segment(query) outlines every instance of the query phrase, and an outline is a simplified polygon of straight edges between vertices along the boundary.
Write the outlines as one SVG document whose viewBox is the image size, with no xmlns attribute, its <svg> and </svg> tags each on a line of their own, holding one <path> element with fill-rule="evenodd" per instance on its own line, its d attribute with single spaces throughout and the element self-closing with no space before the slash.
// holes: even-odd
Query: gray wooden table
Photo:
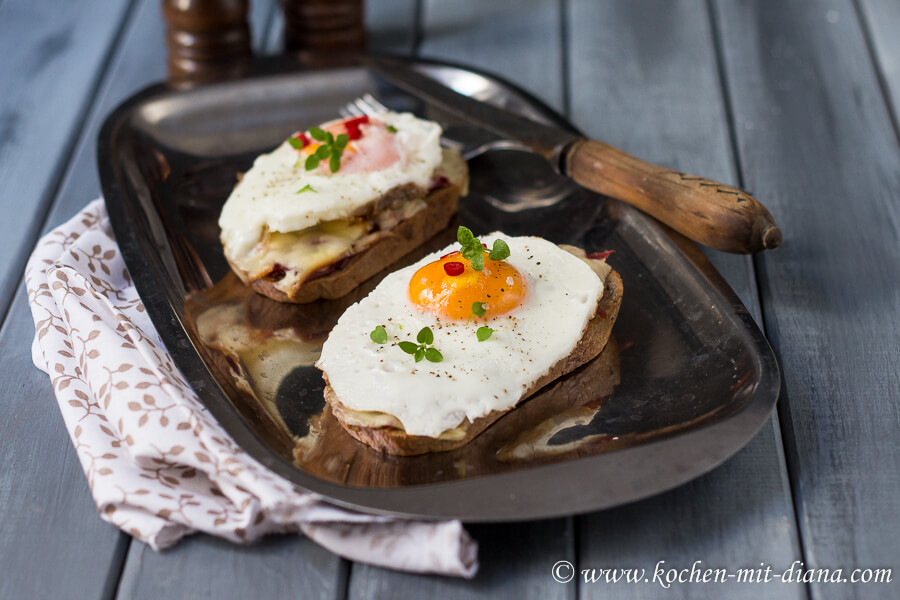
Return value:
<svg viewBox="0 0 900 600">
<path fill-rule="evenodd" d="M 39 235 L 68 218 L 99 193 L 94 147 L 99 123 L 120 100 L 166 74 L 160 0 L 0 0 L 0 317 L 0 598 L 471 598 L 900 598 L 900 88 L 900 3 L 895 0 L 822 1 L 634 0 L 367 0 L 370 45 L 379 50 L 453 60 L 501 74 L 536 94 L 590 134 L 650 161 L 745 187 L 767 204 L 786 236 L 782 248 L 754 257 L 709 254 L 763 327 L 783 366 L 784 382 L 778 409 L 753 441 L 723 466 L 682 488 L 626 507 L 576 517 L 512 525 L 480 525 L 469 528 L 481 545 L 481 573 L 472 581 L 403 574 L 343 561 L 301 537 L 272 537 L 252 547 L 238 547 L 200 535 L 158 554 L 99 519 L 53 398 L 48 378 L 31 366 L 32 323 L 22 279 L 25 260 Z M 653 583 L 555 583 L 550 567 L 561 559 L 586 568 L 680 568 L 694 564 L 732 569 L 769 565 L 781 572 L 798 560 L 816 568 L 892 568 L 893 583 L 674 584 L 667 590 Z M 277 52 L 281 29 L 274 1 L 252 2 L 254 42 L 259 52 Z"/>
</svg>

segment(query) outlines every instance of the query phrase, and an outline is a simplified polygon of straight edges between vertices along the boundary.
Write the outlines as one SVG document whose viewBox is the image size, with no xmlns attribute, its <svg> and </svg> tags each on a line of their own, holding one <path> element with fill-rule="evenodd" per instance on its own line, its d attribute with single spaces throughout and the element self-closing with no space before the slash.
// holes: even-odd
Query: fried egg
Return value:
<svg viewBox="0 0 900 600">
<path fill-rule="evenodd" d="M 341 405 L 354 411 L 391 415 L 399 421 L 408 435 L 439 437 L 442 433 L 495 411 L 505 411 L 516 405 L 533 384 L 578 345 L 603 293 L 603 281 L 585 261 L 549 241 L 534 237 L 509 237 L 497 232 L 481 239 L 489 247 L 501 237 L 510 247 L 510 257 L 501 261 L 491 260 L 485 250 L 483 271 L 475 271 L 452 245 L 386 277 L 368 296 L 345 311 L 327 339 L 316 366 L 323 370 Z M 400 346 L 404 342 L 420 345 L 416 335 L 426 326 L 432 331 L 434 341 L 426 346 L 436 349 L 442 357 L 441 362 L 417 361 Z M 380 325 L 388 335 L 386 343 L 378 343 L 369 336 Z M 491 328 L 491 336 L 480 342 L 477 333 L 482 326 Z M 474 303 L 483 308 L 483 317 L 473 314 Z"/>
<path fill-rule="evenodd" d="M 440 145 L 441 128 L 437 123 L 420 119 L 409 113 L 383 112 L 376 116 L 337 120 L 323 124 L 320 128 L 336 137 L 342 134 L 348 135 L 348 142 L 343 152 L 338 170 L 332 173 L 328 159 L 321 160 L 317 167 L 307 171 L 307 162 L 323 145 L 308 132 L 297 132 L 270 153 L 259 156 L 231 193 L 222 210 L 219 221 L 224 249 L 230 261 L 254 277 L 271 269 L 271 256 L 262 252 L 264 236 L 305 231 L 320 224 L 348 219 L 357 211 L 398 186 L 412 184 L 427 191 L 434 173 L 444 157 Z"/>
</svg>

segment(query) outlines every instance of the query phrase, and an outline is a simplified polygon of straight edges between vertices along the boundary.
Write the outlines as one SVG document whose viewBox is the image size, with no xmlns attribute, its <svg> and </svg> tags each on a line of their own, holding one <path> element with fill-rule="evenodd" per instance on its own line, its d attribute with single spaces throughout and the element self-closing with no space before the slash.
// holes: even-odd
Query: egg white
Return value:
<svg viewBox="0 0 900 600">
<path fill-rule="evenodd" d="M 459 246 L 450 246 L 386 277 L 367 297 L 347 309 L 329 335 L 316 366 L 324 371 L 340 403 L 353 410 L 382 412 L 398 418 L 407 434 L 438 437 L 441 433 L 496 410 L 504 411 L 517 404 L 529 387 L 575 347 L 596 310 L 604 284 L 587 263 L 550 242 L 536 237 L 510 237 L 496 233 L 481 238 L 489 247 L 498 236 L 508 242 L 511 252 L 508 262 L 524 275 L 528 290 L 524 303 L 512 312 L 487 321 L 454 322 L 442 318 L 411 303 L 407 284 L 416 270 Z M 435 335 L 433 345 L 443 356 L 441 363 L 417 362 L 396 345 L 403 340 L 415 342 L 418 331 L 427 325 Z M 370 333 L 378 325 L 385 326 L 389 342 L 380 345 L 370 340 Z M 494 329 L 491 338 L 478 342 L 475 330 L 485 324 Z"/>
</svg>

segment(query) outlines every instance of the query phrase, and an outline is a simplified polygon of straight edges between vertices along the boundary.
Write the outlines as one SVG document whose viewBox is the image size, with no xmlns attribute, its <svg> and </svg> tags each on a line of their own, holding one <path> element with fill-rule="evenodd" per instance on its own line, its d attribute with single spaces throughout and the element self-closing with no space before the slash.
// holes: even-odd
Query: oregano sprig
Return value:
<svg viewBox="0 0 900 600">
<path fill-rule="evenodd" d="M 430 362 L 437 363 L 443 360 L 442 354 L 432 346 L 434 339 L 433 333 L 429 327 L 424 327 L 417 334 L 417 340 L 418 344 L 412 342 L 406 341 L 399 342 L 398 345 L 403 352 L 414 356 L 415 362 L 419 362 L 424 358 Z"/>
<path fill-rule="evenodd" d="M 485 247 L 474 235 L 471 230 L 463 226 L 459 226 L 457 234 L 458 243 L 462 246 L 460 252 L 463 258 L 469 260 L 472 267 L 475 271 L 481 271 L 484 267 L 484 258 L 483 254 Z M 508 244 L 501 239 L 496 239 L 489 253 L 489 258 L 496 261 L 503 260 L 510 256 L 510 250 Z"/>
<path fill-rule="evenodd" d="M 310 171 L 318 167 L 322 160 L 329 160 L 329 168 L 332 174 L 337 172 L 340 167 L 342 154 L 349 141 L 348 135 L 343 133 L 336 137 L 331 133 L 317 127 L 309 128 L 309 136 L 322 144 L 305 159 L 305 170 Z M 305 145 L 302 139 L 291 137 L 288 141 L 291 146 L 296 149 L 302 149 Z"/>
</svg>

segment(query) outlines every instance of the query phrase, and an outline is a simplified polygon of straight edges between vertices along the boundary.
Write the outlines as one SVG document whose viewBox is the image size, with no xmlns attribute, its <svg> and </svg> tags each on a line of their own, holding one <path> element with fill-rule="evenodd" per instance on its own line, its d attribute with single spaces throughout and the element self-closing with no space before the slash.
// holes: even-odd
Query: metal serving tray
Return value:
<svg viewBox="0 0 900 600">
<path fill-rule="evenodd" d="M 218 214 L 239 173 L 247 169 L 256 155 L 273 148 L 292 132 L 336 116 L 337 107 L 369 91 L 393 108 L 430 116 L 424 106 L 358 66 L 309 71 L 291 57 L 259 61 L 246 79 L 189 90 L 154 85 L 122 104 L 106 120 L 98 143 L 98 163 L 110 219 L 122 252 L 145 306 L 174 360 L 206 406 L 246 452 L 293 483 L 349 507 L 398 515 L 475 521 L 528 519 L 576 513 L 619 505 L 675 487 L 712 469 L 745 445 L 765 421 L 779 394 L 779 371 L 771 349 L 739 299 L 695 246 L 664 231 L 655 221 L 628 206 L 574 186 L 551 172 L 542 160 L 521 152 L 495 151 L 470 161 L 471 193 L 461 203 L 458 219 L 479 234 L 499 229 L 510 235 L 531 234 L 593 250 L 615 250 L 609 261 L 624 279 L 624 301 L 608 347 L 596 360 L 542 390 L 460 450 L 408 458 L 379 455 L 347 436 L 324 406 L 322 377 L 312 365 L 321 343 L 345 307 L 367 294 L 381 277 L 377 276 L 346 298 L 299 306 L 283 305 L 251 293 L 229 270 L 219 241 Z M 533 97 L 498 78 L 454 65 L 421 61 L 414 67 L 465 94 L 571 130 L 571 125 Z M 452 227 L 393 267 L 406 264 L 454 239 Z"/>
</svg>

